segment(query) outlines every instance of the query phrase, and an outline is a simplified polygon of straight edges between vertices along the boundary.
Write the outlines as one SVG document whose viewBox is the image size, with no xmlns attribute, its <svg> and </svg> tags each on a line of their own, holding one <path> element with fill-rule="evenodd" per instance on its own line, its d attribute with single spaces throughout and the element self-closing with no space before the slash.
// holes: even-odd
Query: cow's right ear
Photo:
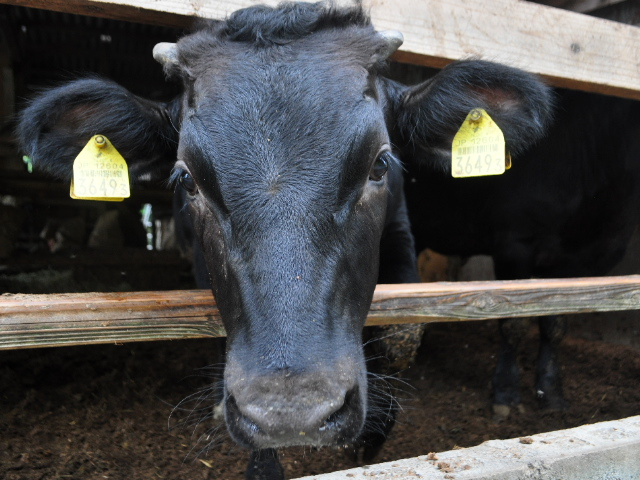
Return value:
<svg viewBox="0 0 640 480">
<path fill-rule="evenodd" d="M 150 101 L 136 96 L 117 84 L 103 79 L 90 78 L 75 81 L 43 92 L 36 96 L 20 114 L 16 131 L 18 140 L 23 150 L 32 160 L 34 167 L 64 179 L 71 180 L 74 159 L 90 139 L 99 133 L 107 137 L 128 163 L 131 181 L 159 180 L 167 177 L 175 162 L 178 138 L 178 101 L 167 103 Z"/>
<path fill-rule="evenodd" d="M 403 158 L 411 162 L 429 163 L 445 170 L 450 169 L 452 141 L 456 133 L 471 110 L 477 108 L 483 108 L 502 130 L 508 153 L 519 154 L 543 136 L 552 118 L 553 108 L 553 95 L 551 89 L 536 76 L 518 69 L 495 63 L 478 60 L 468 60 L 454 63 L 446 67 L 431 79 L 419 85 L 408 87 L 388 80 L 385 85 L 387 97 L 391 101 L 390 124 L 393 144 L 404 150 Z"/>
</svg>

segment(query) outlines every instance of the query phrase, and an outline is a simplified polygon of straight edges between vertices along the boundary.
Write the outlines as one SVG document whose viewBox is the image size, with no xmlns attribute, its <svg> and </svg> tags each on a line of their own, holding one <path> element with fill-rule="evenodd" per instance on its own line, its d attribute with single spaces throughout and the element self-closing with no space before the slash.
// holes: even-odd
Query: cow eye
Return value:
<svg viewBox="0 0 640 480">
<path fill-rule="evenodd" d="M 369 179 L 373 181 L 381 181 L 384 176 L 387 172 L 389 167 L 390 161 L 390 152 L 384 152 L 377 157 L 370 170 Z"/>
<path fill-rule="evenodd" d="M 197 186 L 193 178 L 189 172 L 183 171 L 180 175 L 178 180 L 180 185 L 191 195 L 195 195 L 198 190 Z"/>
</svg>

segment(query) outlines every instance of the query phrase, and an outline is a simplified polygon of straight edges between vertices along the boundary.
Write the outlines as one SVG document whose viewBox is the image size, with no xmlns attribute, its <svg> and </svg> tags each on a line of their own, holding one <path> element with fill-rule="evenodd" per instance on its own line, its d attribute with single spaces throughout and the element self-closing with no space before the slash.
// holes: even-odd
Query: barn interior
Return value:
<svg viewBox="0 0 640 480">
<path fill-rule="evenodd" d="M 112 79 L 139 95 L 158 100 L 171 99 L 178 91 L 178 85 L 165 81 L 161 66 L 150 56 L 153 46 L 160 41 L 174 41 L 187 31 L 188 25 L 170 26 L 145 19 L 142 23 L 20 6 L 18 2 L 0 2 L 0 293 L 52 293 L 181 290 L 195 288 L 189 249 L 179 245 L 173 230 L 171 190 L 164 183 L 132 185 L 132 197 L 120 203 L 70 199 L 68 184 L 32 169 L 28 159 L 18 149 L 14 136 L 15 116 L 37 91 L 80 76 L 97 75 Z M 572 316 L 571 332 L 575 338 L 618 343 L 640 350 L 640 318 L 635 311 L 612 313 L 605 325 L 603 313 Z M 107 370 L 106 363 L 113 360 L 133 375 L 145 375 L 131 366 L 133 356 L 160 356 L 168 362 L 177 361 L 173 377 L 180 377 L 178 367 L 195 368 L 207 360 L 191 351 L 193 345 L 203 346 L 201 339 L 187 345 L 184 340 L 165 347 L 140 346 L 136 353 L 114 359 L 111 353 L 101 355 L 97 369 Z M 640 3 L 636 0 L 541 0 L 537 3 L 634 25 L 640 24 Z M 490 258 L 475 258 L 462 266 L 458 258 L 438 258 L 432 265 L 423 265 L 423 279 L 454 280 L 476 280 L 492 278 Z M 610 275 L 640 274 L 640 237 L 636 235 L 624 260 Z M 433 74 L 429 68 L 393 62 L 392 76 L 412 84 Z M 11 451 L 13 471 L 4 471 L 8 478 L 38 478 L 34 470 L 23 470 L 29 459 Z M 217 475 L 205 457 L 188 465 L 193 478 L 237 478 Z M 300 465 L 315 453 L 304 451 L 289 459 L 289 474 L 313 474 Z M 91 467 L 92 456 L 88 454 L 73 479 L 108 471 L 108 466 Z M 452 441 L 445 448 L 453 448 L 461 431 L 441 421 L 434 427 Z M 603 415 L 632 414 L 638 397 L 629 397 L 627 408 L 602 407 Z M 240 473 L 243 453 L 233 446 L 225 446 L 224 454 L 237 464 L 233 468 Z M 458 337 L 485 334 L 490 326 L 474 326 L 467 334 L 460 325 L 452 327 Z M 189 433 L 179 433 L 179 454 L 190 454 Z M 348 465 L 349 460 L 321 460 L 317 469 Z M 114 435 L 119 438 L 121 450 L 126 451 L 134 441 L 118 430 Z M 446 332 L 438 329 L 427 347 L 435 349 Z M 78 364 L 66 357 L 52 362 L 67 369 Z M 161 478 L 179 478 L 179 472 L 162 476 L 161 468 L 146 473 Z M 17 381 L 15 372 L 0 374 L 0 382 Z M 630 350 L 612 357 L 618 368 Z M 482 424 L 487 430 L 473 440 L 487 440 L 492 427 Z M 29 357 L 25 350 L 13 356 L 15 363 Z M 462 340 L 449 348 L 464 349 L 469 343 Z M 547 420 L 551 426 L 566 425 L 554 417 Z M 395 448 L 409 450 L 410 437 Z M 174 348 L 185 354 L 178 360 L 170 352 Z M 167 373 L 156 366 L 153 379 Z M 520 435 L 519 431 L 511 429 L 498 435 Z M 466 387 L 456 382 L 455 386 L 463 396 Z M 598 390 L 604 404 L 608 390 Z M 24 392 L 35 390 L 34 379 Z M 82 399 L 70 398 L 70 404 L 80 403 Z M 119 403 L 107 408 L 128 408 Z M 119 475 L 129 475 L 132 470 L 121 470 Z M 30 405 L 31 400 L 23 399 L 21 405 Z M 71 463 L 63 473 L 73 472 Z M 88 372 L 82 378 L 89 379 L 94 373 Z M 444 358 L 450 351 L 437 353 Z M 521 414 L 530 419 L 535 413 Z M 163 383 L 163 395 L 169 387 Z M 129 400 L 139 402 L 134 394 Z M 405 424 L 400 431 L 410 431 Z M 434 258 L 433 252 L 423 256 Z M 58 411 L 49 404 L 49 411 Z M 152 442 L 148 435 L 143 441 Z"/>
<path fill-rule="evenodd" d="M 150 55 L 153 46 L 160 41 L 173 41 L 180 37 L 188 26 L 162 26 L 157 24 L 139 23 L 5 4 L 0 4 L 0 190 L 0 290 L 6 293 L 51 293 L 105 291 L 165 290 L 192 287 L 188 249 L 178 245 L 173 231 L 171 193 L 164 184 L 137 184 L 130 198 L 121 203 L 74 200 L 69 197 L 69 186 L 31 168 L 29 161 L 17 148 L 14 137 L 15 116 L 38 90 L 60 84 L 69 79 L 94 75 L 110 78 L 137 94 L 156 100 L 167 100 L 177 93 L 179 85 L 165 81 L 161 67 Z M 633 0 L 544 0 L 539 3 L 632 24 L 639 22 L 640 11 Z M 416 83 L 431 74 L 431 69 L 394 62 L 391 75 L 408 83 Z"/>
<path fill-rule="evenodd" d="M 0 108 L 0 290 L 6 293 L 47 293 L 120 291 L 168 290 L 193 287 L 189 248 L 180 245 L 174 235 L 172 215 L 172 194 L 165 184 L 133 184 L 133 195 L 121 203 L 77 200 L 70 199 L 68 185 L 32 169 L 27 158 L 18 150 L 13 133 L 16 115 L 37 91 L 78 77 L 96 75 L 112 79 L 137 94 L 151 99 L 168 100 L 178 92 L 178 84 L 165 81 L 161 67 L 149 54 L 157 42 L 176 40 L 188 30 L 188 22 L 181 18 L 170 27 L 152 19 L 139 23 L 0 3 L 0 87 L 2 91 Z M 543 0 L 538 3 L 630 24 L 640 23 L 640 11 L 635 0 Z M 457 272 L 459 259 L 440 260 L 429 267 L 423 266 L 423 278 L 476 279 L 491 278 L 490 258 L 471 261 L 464 272 Z M 416 83 L 432 74 L 430 68 L 392 62 L 391 75 L 407 83 Z M 640 270 L 636 248 L 631 248 L 626 258 L 613 273 L 634 273 Z M 614 336 L 638 346 L 638 333 L 627 329 L 620 335 L 617 328 L 606 334 L 591 321 L 583 320 L 598 330 L 601 338 Z M 475 264 L 488 265 L 479 270 Z M 585 335 L 594 330 L 585 327 Z"/>
<path fill-rule="evenodd" d="M 160 65 L 149 54 L 155 44 L 162 40 L 179 38 L 182 29 L 119 21 L 17 6 L 0 5 L 2 85 L 0 159 L 0 192 L 2 215 L 0 241 L 0 290 L 13 293 L 57 293 L 85 291 L 126 291 L 189 288 L 192 284 L 188 261 L 179 251 L 172 230 L 172 194 L 165 184 L 136 185 L 132 196 L 122 202 L 82 201 L 70 199 L 68 185 L 32 169 L 28 161 L 17 149 L 14 139 L 15 114 L 37 90 L 60 84 L 68 79 L 95 75 L 113 79 L 136 93 L 152 99 L 168 99 L 176 94 L 177 85 L 165 81 Z"/>
</svg>

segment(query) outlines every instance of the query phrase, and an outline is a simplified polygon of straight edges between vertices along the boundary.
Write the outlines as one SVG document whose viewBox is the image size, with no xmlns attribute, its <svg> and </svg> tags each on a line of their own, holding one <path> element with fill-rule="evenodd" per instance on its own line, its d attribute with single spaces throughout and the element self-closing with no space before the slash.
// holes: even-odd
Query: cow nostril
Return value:
<svg viewBox="0 0 640 480">
<path fill-rule="evenodd" d="M 320 431 L 326 430 L 327 428 L 336 431 L 340 431 L 346 428 L 353 422 L 354 416 L 354 411 L 363 409 L 361 408 L 358 388 L 357 387 L 347 392 L 343 405 L 336 411 L 331 414 L 325 421 L 322 427 L 320 427 Z"/>
<path fill-rule="evenodd" d="M 263 432 L 262 430 L 256 423 L 246 416 L 242 414 L 234 396 L 229 395 L 225 403 L 225 411 L 226 419 L 233 419 L 236 428 L 232 428 L 235 434 L 234 437 L 238 443 L 251 447 L 252 445 L 252 438 L 256 435 Z"/>
</svg>

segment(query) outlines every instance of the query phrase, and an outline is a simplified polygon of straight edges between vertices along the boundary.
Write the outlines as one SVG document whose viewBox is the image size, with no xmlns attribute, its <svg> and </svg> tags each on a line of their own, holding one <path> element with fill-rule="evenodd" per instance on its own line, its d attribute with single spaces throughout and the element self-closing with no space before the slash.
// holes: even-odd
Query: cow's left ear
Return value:
<svg viewBox="0 0 640 480">
<path fill-rule="evenodd" d="M 129 174 L 132 181 L 159 180 L 168 178 L 171 169 L 175 163 L 178 137 L 177 126 L 179 104 L 150 101 L 134 95 L 120 85 L 104 79 L 90 78 L 76 81 L 39 93 L 19 115 L 16 134 L 24 153 L 32 159 L 34 167 L 66 180 L 71 180 L 74 159 L 91 138 L 98 134 L 106 136 L 125 159 L 129 167 Z"/>
<path fill-rule="evenodd" d="M 392 129 L 392 141 L 415 161 L 435 161 L 446 169 L 450 168 L 451 146 L 454 137 L 469 112 L 475 108 L 483 108 L 501 129 L 504 135 L 507 151 L 513 154 L 521 152 L 543 136 L 552 117 L 553 97 L 551 89 L 536 76 L 517 69 L 486 61 L 470 60 L 453 63 L 446 67 L 435 76 L 419 85 L 408 87 L 392 82 L 386 84 L 387 95 L 393 107 L 390 122 Z"/>
</svg>

